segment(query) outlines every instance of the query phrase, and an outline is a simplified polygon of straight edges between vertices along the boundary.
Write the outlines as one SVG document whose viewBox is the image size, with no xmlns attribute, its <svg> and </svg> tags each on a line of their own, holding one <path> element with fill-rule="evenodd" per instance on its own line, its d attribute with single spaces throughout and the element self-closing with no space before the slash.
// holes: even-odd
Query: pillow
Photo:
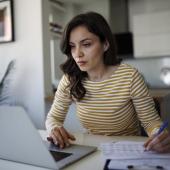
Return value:
<svg viewBox="0 0 170 170">
<path fill-rule="evenodd" d="M 1 82 L 0 83 L 0 105 L 5 104 L 10 104 L 11 98 L 12 98 L 11 93 L 11 88 L 14 78 L 15 69 L 15 65 L 16 61 L 14 60 L 12 60 L 8 65 L 8 66 L 4 75 L 2 78 Z"/>
<path fill-rule="evenodd" d="M 0 83 L 1 83 L 4 76 L 7 70 L 9 64 L 11 60 L 7 59 L 7 60 L 4 61 L 4 60 L 1 61 L 0 59 L 0 63 L 3 62 L 3 64 L 1 64 L 0 69 Z"/>
</svg>

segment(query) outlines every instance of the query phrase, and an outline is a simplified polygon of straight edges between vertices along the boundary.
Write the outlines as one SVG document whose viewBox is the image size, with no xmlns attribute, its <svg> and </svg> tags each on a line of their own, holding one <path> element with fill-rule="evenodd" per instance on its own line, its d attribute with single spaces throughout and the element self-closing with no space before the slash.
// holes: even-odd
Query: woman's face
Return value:
<svg viewBox="0 0 170 170">
<path fill-rule="evenodd" d="M 88 29 L 84 26 L 78 26 L 71 31 L 70 36 L 69 43 L 71 50 L 71 52 L 72 56 L 79 67 L 81 71 L 86 71 L 87 73 L 94 72 L 100 69 L 104 65 L 103 61 L 103 57 L 105 45 L 105 43 L 101 43 L 99 37 L 92 33 L 88 31 Z"/>
</svg>

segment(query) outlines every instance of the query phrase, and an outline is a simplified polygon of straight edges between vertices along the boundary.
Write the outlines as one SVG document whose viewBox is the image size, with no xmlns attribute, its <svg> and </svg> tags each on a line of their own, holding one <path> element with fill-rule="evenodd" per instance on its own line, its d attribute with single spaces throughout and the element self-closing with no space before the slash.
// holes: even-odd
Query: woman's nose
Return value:
<svg viewBox="0 0 170 170">
<path fill-rule="evenodd" d="M 81 48 L 76 48 L 75 53 L 76 58 L 82 57 L 83 56 L 83 52 L 82 52 Z"/>
</svg>

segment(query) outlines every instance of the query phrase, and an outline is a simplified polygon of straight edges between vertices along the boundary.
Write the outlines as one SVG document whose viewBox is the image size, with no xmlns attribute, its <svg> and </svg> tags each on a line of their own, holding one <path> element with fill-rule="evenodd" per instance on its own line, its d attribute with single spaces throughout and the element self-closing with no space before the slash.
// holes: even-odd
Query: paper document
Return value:
<svg viewBox="0 0 170 170">
<path fill-rule="evenodd" d="M 170 154 L 162 154 L 156 153 L 152 151 L 144 151 L 144 146 L 143 148 L 144 142 L 140 142 L 126 141 L 119 141 L 121 142 L 112 143 L 114 142 L 108 143 L 102 143 L 101 145 L 101 149 L 103 154 L 106 159 L 146 159 L 144 158 L 148 159 L 151 158 L 149 159 L 155 158 L 159 159 L 166 158 L 170 160 Z"/>
<path fill-rule="evenodd" d="M 121 141 L 119 142 L 103 143 L 102 142 L 101 147 L 102 153 L 105 159 L 109 159 L 111 160 L 108 165 L 107 168 L 113 170 L 113 169 L 118 170 L 128 170 L 130 165 L 131 169 L 140 170 L 152 170 L 159 169 L 170 170 L 170 154 L 161 154 L 151 151 L 145 151 L 143 146 L 144 142 L 123 141 Z"/>
</svg>

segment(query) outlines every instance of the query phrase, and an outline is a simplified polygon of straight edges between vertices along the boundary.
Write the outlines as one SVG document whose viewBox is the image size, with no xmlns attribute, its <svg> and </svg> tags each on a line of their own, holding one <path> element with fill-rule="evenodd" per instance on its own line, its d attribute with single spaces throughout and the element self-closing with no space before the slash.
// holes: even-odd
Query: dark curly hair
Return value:
<svg viewBox="0 0 170 170">
<path fill-rule="evenodd" d="M 115 41 L 113 35 L 107 22 L 103 16 L 95 12 L 88 12 L 86 13 L 80 14 L 74 17 L 67 25 L 63 33 L 60 46 L 62 52 L 67 56 L 67 60 L 60 66 L 63 72 L 68 75 L 70 83 L 70 93 L 78 100 L 82 99 L 86 93 L 86 89 L 84 88 L 83 83 L 82 84 L 83 79 L 87 77 L 87 72 L 84 72 L 80 70 L 73 58 L 71 53 L 71 49 L 69 44 L 70 34 L 73 29 L 79 26 L 85 26 L 88 30 L 90 32 L 94 34 L 99 37 L 100 41 L 103 43 L 107 41 L 108 41 L 109 45 L 109 47 L 107 51 L 105 51 L 103 59 L 105 65 L 115 65 L 120 64 L 120 59 L 118 59 L 116 53 L 117 53 Z"/>
</svg>

